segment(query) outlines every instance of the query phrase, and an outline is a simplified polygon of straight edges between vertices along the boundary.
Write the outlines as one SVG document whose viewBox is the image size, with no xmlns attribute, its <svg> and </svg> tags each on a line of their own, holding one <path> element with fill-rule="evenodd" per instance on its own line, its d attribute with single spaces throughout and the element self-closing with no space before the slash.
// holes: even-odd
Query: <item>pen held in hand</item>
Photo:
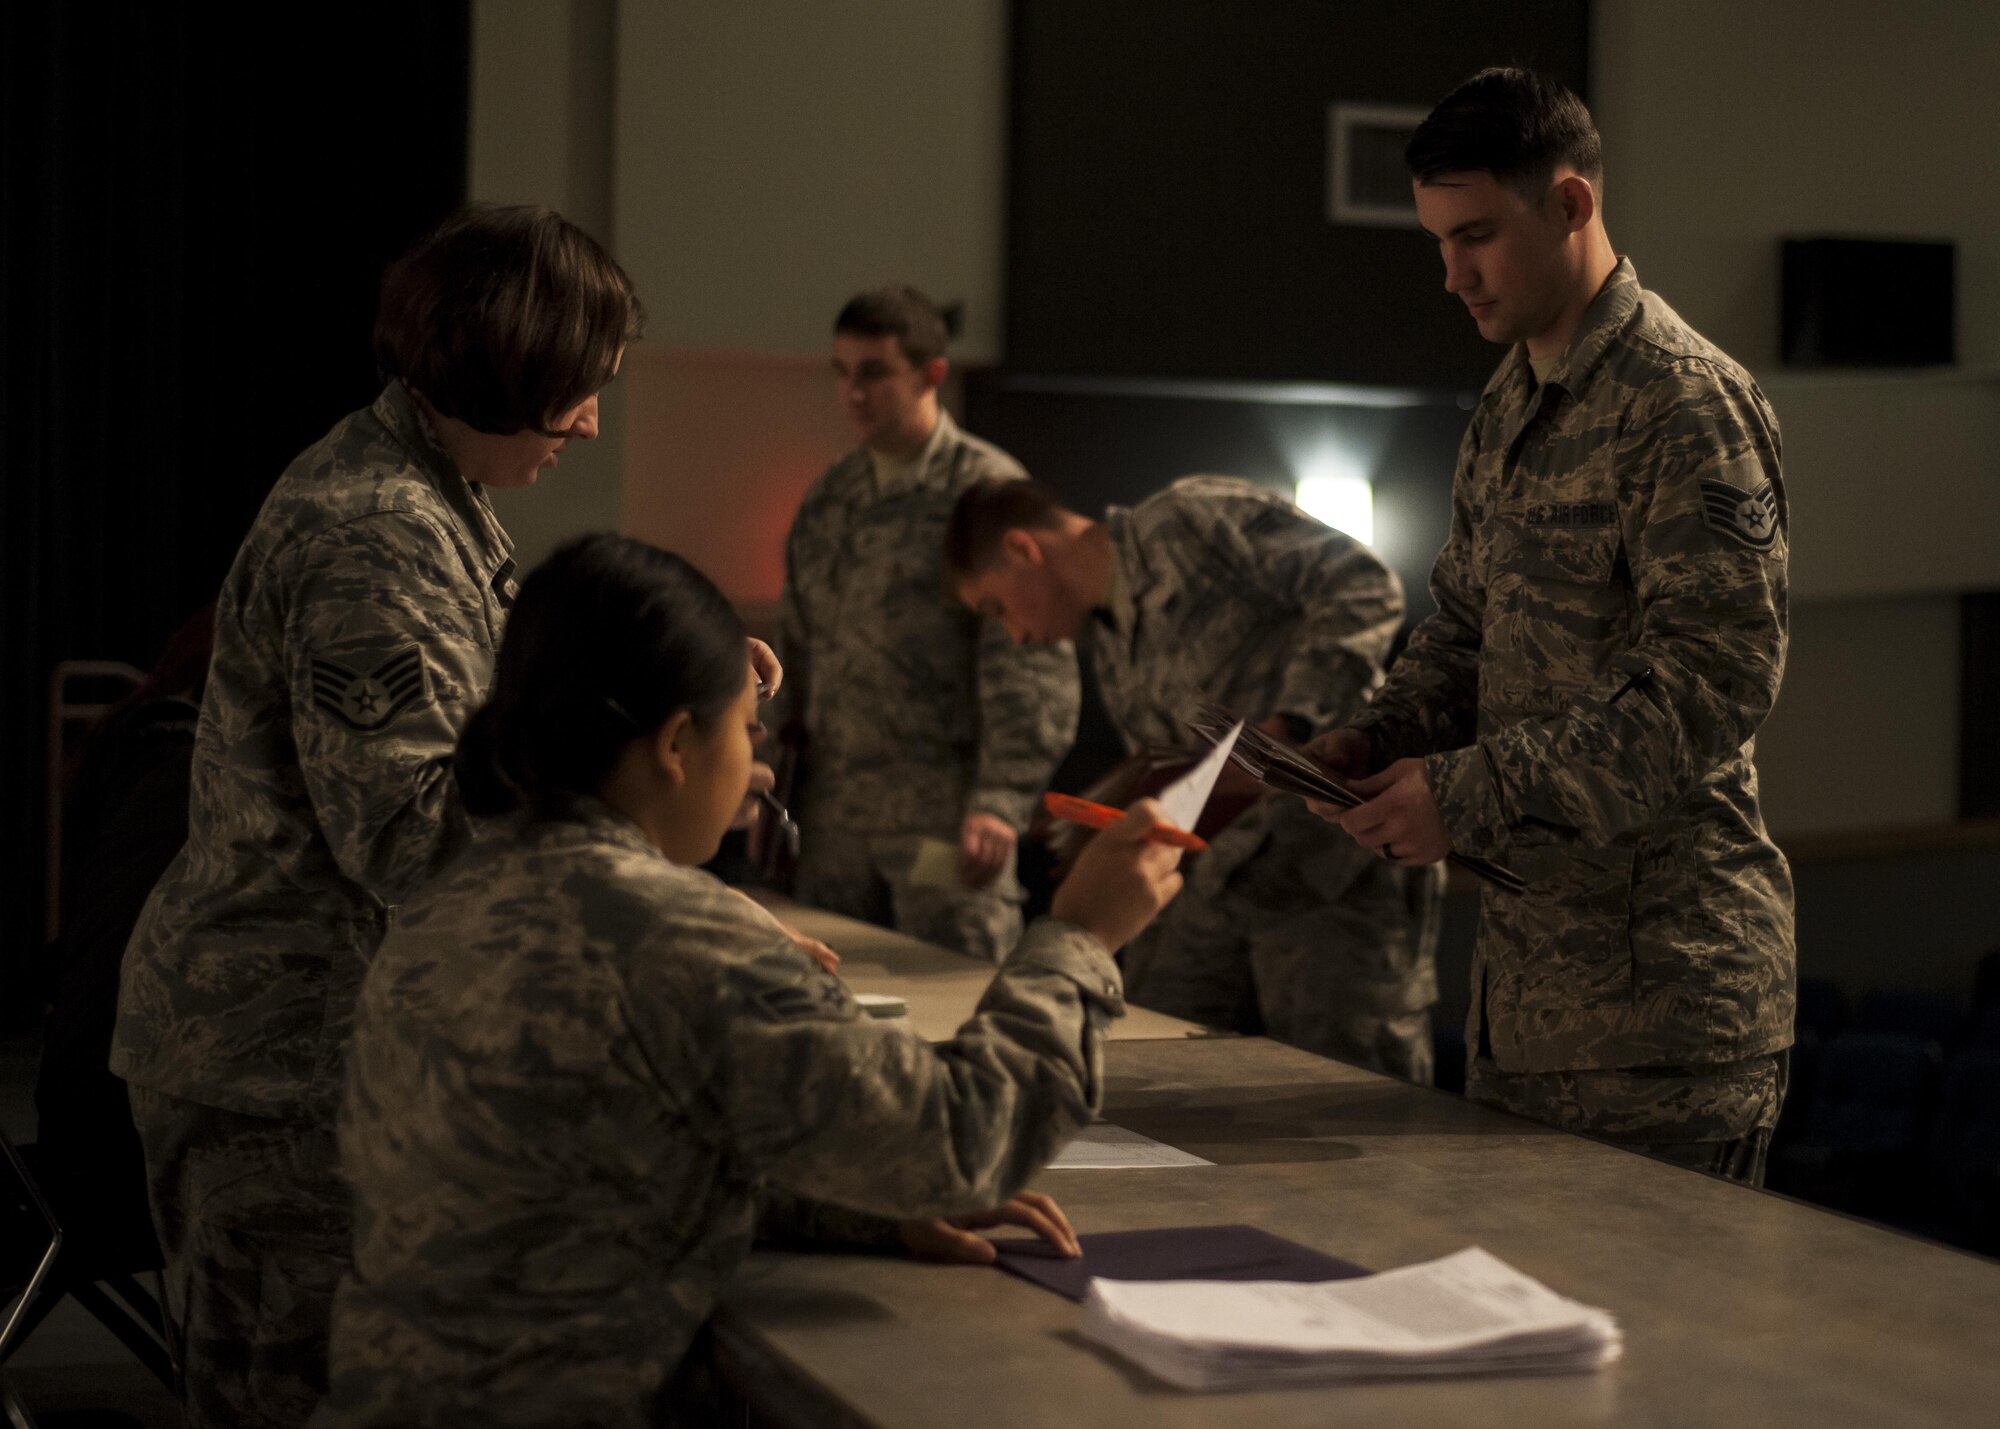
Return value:
<svg viewBox="0 0 2000 1429">
<path fill-rule="evenodd" d="M 1094 829 L 1103 829 L 1125 818 L 1125 811 L 1072 796 L 1051 792 L 1043 795 L 1043 807 L 1055 818 Z M 1146 841 L 1195 852 L 1207 850 L 1207 842 L 1195 834 L 1163 825 L 1152 828 L 1146 836 Z"/>
</svg>

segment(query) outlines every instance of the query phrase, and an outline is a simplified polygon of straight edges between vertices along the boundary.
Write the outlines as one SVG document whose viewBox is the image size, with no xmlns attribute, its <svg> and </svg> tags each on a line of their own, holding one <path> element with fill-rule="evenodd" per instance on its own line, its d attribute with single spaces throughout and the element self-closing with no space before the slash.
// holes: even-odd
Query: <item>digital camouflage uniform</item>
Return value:
<svg viewBox="0 0 2000 1429">
<path fill-rule="evenodd" d="M 347 1240 L 346 1195 L 333 1169 L 332 1127 L 352 1006 L 369 958 L 401 902 L 468 834 L 449 766 L 457 734 L 487 689 L 513 586 L 511 544 L 484 499 L 430 440 L 406 391 L 393 383 L 371 407 L 349 416 L 290 466 L 265 502 L 225 581 L 215 618 L 215 650 L 194 751 L 188 843 L 151 894 L 125 959 L 111 1068 L 130 1082 L 181 1340 L 185 1398 L 192 1423 L 298 1423 L 323 1382 L 326 1316 Z"/>
<path fill-rule="evenodd" d="M 1085 645 L 1106 711 L 1130 748 L 1201 748 L 1185 723 L 1204 699 L 1219 701 L 1253 723 L 1281 714 L 1316 733 L 1353 717 L 1376 686 L 1404 609 L 1398 580 L 1363 545 L 1322 524 L 1271 491 L 1231 479 L 1190 476 L 1129 510 L 1115 507 L 1105 516 L 1115 567 L 1111 604 L 1096 614 Z M 1184 892 L 1124 951 L 1128 995 L 1134 1003 L 1233 1031 L 1262 1031 L 1289 1044 L 1427 1084 L 1432 1076 L 1428 1007 L 1436 1000 L 1435 948 L 1442 879 L 1436 870 L 1406 870 L 1361 848 L 1290 795 L 1271 794 L 1253 803 L 1188 864 Z"/>
<path fill-rule="evenodd" d="M 1780 1106 L 1793 1021 L 1795 969 L 1790 871 L 1762 825 L 1752 761 L 1754 733 L 1775 699 L 1785 654 L 1787 523 L 1776 418 L 1750 376 L 1688 326 L 1621 261 L 1539 389 L 1522 347 L 1509 354 L 1487 386 L 1464 439 L 1455 480 L 1452 529 L 1432 575 L 1438 611 L 1419 626 L 1374 704 L 1354 723 L 1371 735 L 1376 765 L 1419 754 L 1456 849 L 1501 860 L 1528 883 L 1521 897 L 1483 888 L 1468 1031 L 1470 1096 L 1551 1122 L 1755 1181 Z"/>
<path fill-rule="evenodd" d="M 946 585 L 942 551 L 945 527 L 959 493 L 983 478 L 1023 476 L 1012 457 L 962 431 L 940 410 L 938 427 L 912 466 L 885 487 L 866 448 L 843 457 L 808 490 L 788 537 L 779 647 L 787 675 L 769 720 L 776 728 L 796 718 L 807 740 L 794 802 L 803 838 L 793 893 L 804 902 L 897 928 L 925 940 L 993 960 L 1019 938 L 1021 891 L 1011 864 L 985 889 L 909 877 L 923 839 L 941 840 L 956 850 L 963 818 L 972 811 L 994 814 L 1019 832 L 1074 735 L 1080 693 L 1071 647 L 1016 648 L 1001 625 L 967 612 Z"/>
<path fill-rule="evenodd" d="M 370 966 L 357 1017 L 339 1143 L 356 1202 L 356 1263 L 337 1294 L 327 1420 L 344 1425 L 653 1425 L 662 1388 L 753 1240 L 761 1205 L 785 1204 L 787 1231 L 850 1241 L 893 1241 L 893 1219 L 957 1215 L 1004 1203 L 1092 1116 L 1101 1099 L 1103 1027 L 1123 1010 L 1115 964 L 1096 940 L 1065 922 L 1037 921 L 954 1040 L 932 1047 L 904 1021 L 872 1019 L 761 910 L 701 871 L 674 866 L 624 817 L 581 799 L 558 820 L 501 823 L 407 908 Z"/>
</svg>

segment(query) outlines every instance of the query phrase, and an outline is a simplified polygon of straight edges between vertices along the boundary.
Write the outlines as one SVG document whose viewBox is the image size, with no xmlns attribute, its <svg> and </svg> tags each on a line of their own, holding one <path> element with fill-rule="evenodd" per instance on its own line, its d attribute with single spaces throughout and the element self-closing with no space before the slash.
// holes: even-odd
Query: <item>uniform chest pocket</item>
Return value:
<svg viewBox="0 0 2000 1429">
<path fill-rule="evenodd" d="M 1501 573 L 1516 574 L 1526 579 L 1591 587 L 1611 584 L 1618 570 L 1623 549 L 1622 533 L 1614 526 L 1571 530 L 1529 528 L 1514 532 L 1495 544 L 1494 563 Z"/>
<path fill-rule="evenodd" d="M 1636 630 L 1636 609 L 1619 529 L 1608 527 L 1577 530 L 1517 530 L 1496 541 L 1488 591 L 1485 678 L 1511 714 L 1552 714 L 1601 678 L 1610 659 L 1632 645 Z"/>
</svg>

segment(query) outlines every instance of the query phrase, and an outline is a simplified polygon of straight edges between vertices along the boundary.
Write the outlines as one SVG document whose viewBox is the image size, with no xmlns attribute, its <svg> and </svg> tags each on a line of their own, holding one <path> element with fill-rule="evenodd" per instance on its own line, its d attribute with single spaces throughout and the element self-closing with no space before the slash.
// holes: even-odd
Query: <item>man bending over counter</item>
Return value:
<svg viewBox="0 0 2000 1429">
<path fill-rule="evenodd" d="M 961 600 L 1026 644 L 1073 640 L 1091 662 L 1107 712 L 1131 750 L 1192 745 L 1186 721 L 1207 698 L 1298 740 L 1354 717 L 1376 685 L 1404 609 L 1400 584 L 1365 546 L 1315 520 L 1273 492 L 1238 480 L 1190 476 L 1128 510 L 1114 507 L 1100 524 L 1066 508 L 1049 488 L 1033 482 L 981 482 L 961 496 L 948 529 L 946 559 Z M 1255 1033 L 1427 1085 L 1433 1076 L 1428 1009 L 1436 997 L 1434 959 L 1441 880 L 1436 869 L 1399 869 L 1352 845 L 1289 796 L 1269 794 L 1237 816 L 1193 863 L 1184 895 L 1125 951 L 1127 986 L 1134 1003 L 1209 1025 Z"/>
</svg>

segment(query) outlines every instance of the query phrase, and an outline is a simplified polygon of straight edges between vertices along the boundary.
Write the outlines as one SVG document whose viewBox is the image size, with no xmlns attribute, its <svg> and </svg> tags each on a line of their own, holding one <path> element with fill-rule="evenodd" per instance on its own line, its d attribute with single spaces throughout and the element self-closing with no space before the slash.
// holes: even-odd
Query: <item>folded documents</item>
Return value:
<svg viewBox="0 0 2000 1429">
<path fill-rule="evenodd" d="M 1442 1259 L 1362 1278 L 1315 1283 L 1093 1280 L 1085 1304 L 1084 1334 L 1180 1389 L 1238 1389 L 1361 1379 L 1502 1373 L 1559 1373 L 1591 1370 L 1620 1357 L 1622 1334 L 1610 1313 L 1564 1298 L 1475 1246 Z"/>
<path fill-rule="evenodd" d="M 1093 1279 L 1120 1282 L 1177 1280 L 1320 1282 L 1367 1275 L 1364 1268 L 1247 1225 L 1216 1225 L 1088 1234 L 1079 1237 L 1081 1258 L 1066 1259 L 1045 1241 L 1025 1238 L 995 1241 L 998 1267 L 1078 1302 L 1084 1302 Z"/>
</svg>

